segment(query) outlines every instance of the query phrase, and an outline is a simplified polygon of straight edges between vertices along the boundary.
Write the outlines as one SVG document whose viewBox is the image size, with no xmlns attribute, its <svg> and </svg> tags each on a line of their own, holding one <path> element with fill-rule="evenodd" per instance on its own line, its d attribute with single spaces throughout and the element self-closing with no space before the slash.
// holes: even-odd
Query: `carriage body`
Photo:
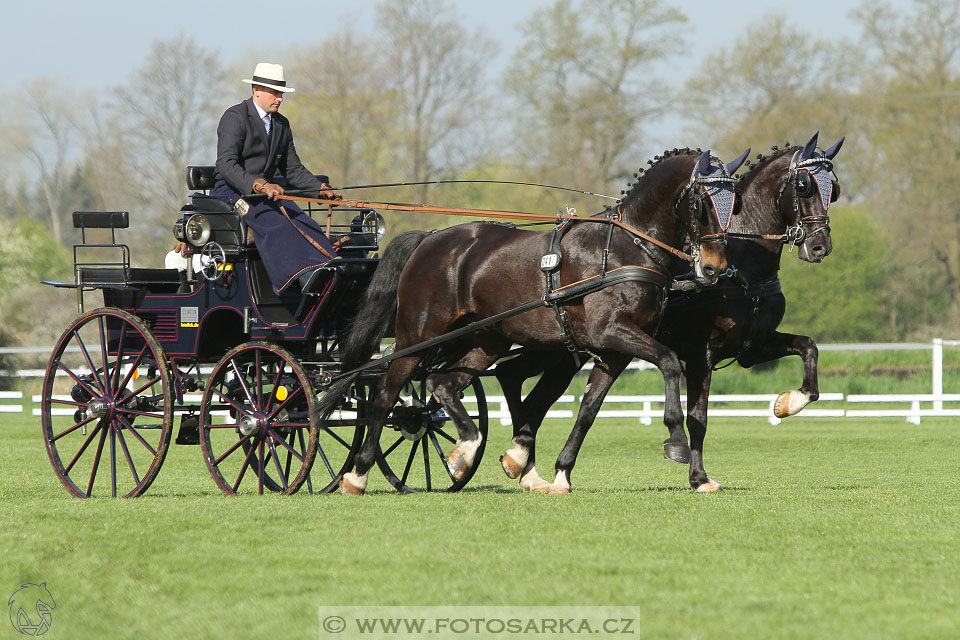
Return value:
<svg viewBox="0 0 960 640">
<path fill-rule="evenodd" d="M 110 495 L 131 497 L 144 494 L 159 470 L 176 426 L 178 444 L 200 444 L 214 480 L 225 493 L 276 491 L 290 494 L 305 486 L 312 493 L 331 490 L 360 443 L 363 411 L 382 370 L 365 371 L 349 394 L 337 419 L 320 430 L 311 414 L 317 397 L 340 371 L 336 349 L 378 264 L 377 251 L 384 220 L 374 210 L 337 207 L 336 216 L 347 223 L 328 226 L 331 241 L 339 241 L 338 258 L 323 266 L 306 294 L 295 285 L 276 293 L 243 219 L 221 200 L 211 197 L 213 167 L 187 167 L 187 186 L 195 190 L 174 223 L 174 238 L 188 244 L 186 270 L 131 267 L 129 247 L 117 241 L 117 231 L 130 225 L 126 212 L 75 212 L 74 225 L 81 229 L 82 242 L 74 247 L 74 282 L 46 282 L 57 287 L 75 289 L 80 316 L 69 326 L 55 347 L 45 377 L 41 412 L 47 447 L 54 469 L 69 491 L 80 498 L 103 492 L 104 474 L 110 477 Z M 447 420 L 421 387 L 407 395 L 405 403 L 421 408 L 397 418 L 396 437 L 416 444 L 430 428 Z M 103 295 L 103 307 L 85 312 L 85 296 Z M 110 242 L 91 242 L 87 236 L 109 230 Z M 195 271 L 192 254 L 200 254 L 201 271 Z M 319 470 L 310 471 L 315 457 L 323 462 Z"/>
</svg>

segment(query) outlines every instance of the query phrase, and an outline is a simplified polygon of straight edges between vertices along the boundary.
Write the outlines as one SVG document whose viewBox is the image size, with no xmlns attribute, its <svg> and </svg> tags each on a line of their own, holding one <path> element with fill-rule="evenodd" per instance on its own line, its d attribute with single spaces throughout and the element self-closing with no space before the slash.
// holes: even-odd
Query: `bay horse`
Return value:
<svg viewBox="0 0 960 640">
<path fill-rule="evenodd" d="M 789 355 L 799 355 L 803 361 L 803 382 L 799 389 L 781 393 L 774 407 L 777 417 L 793 416 L 818 396 L 817 366 L 818 350 L 809 336 L 781 333 L 776 330 L 784 315 L 785 301 L 777 275 L 784 243 L 799 245 L 798 257 L 808 262 L 820 263 L 832 250 L 828 210 L 839 195 L 839 185 L 832 171 L 832 161 L 842 146 L 843 138 L 824 152 L 817 152 L 817 133 L 802 147 L 774 148 L 772 155 L 763 156 L 738 182 L 741 204 L 728 233 L 727 255 L 733 276 L 711 287 L 671 292 L 657 339 L 675 351 L 684 363 L 687 386 L 687 427 L 691 439 L 673 432 L 664 443 L 664 456 L 672 461 L 690 464 L 689 484 L 699 492 L 719 491 L 723 486 L 709 478 L 703 467 L 702 447 L 706 432 L 708 399 L 712 371 L 723 359 L 732 358 L 745 368 Z M 535 466 L 535 437 L 549 407 L 558 399 L 580 367 L 570 357 L 549 359 L 533 351 L 501 363 L 495 369 L 514 423 L 513 445 L 500 460 L 506 473 L 528 491 L 549 491 L 557 489 L 539 476 Z M 528 397 L 521 400 L 522 381 L 543 373 Z M 576 428 L 565 448 L 579 449 Z M 572 460 L 556 471 L 569 476 Z"/>
<path fill-rule="evenodd" d="M 697 279 L 713 282 L 726 268 L 724 230 L 730 219 L 713 204 L 720 196 L 733 194 L 731 174 L 743 163 L 747 153 L 729 166 L 713 162 L 709 153 L 684 149 L 665 153 L 635 183 L 619 205 L 584 221 L 559 225 L 561 243 L 552 231 L 533 231 L 495 223 L 468 223 L 432 233 L 410 232 L 397 237 L 386 250 L 362 301 L 358 315 L 340 349 L 343 372 L 370 360 L 394 320 L 397 352 L 471 323 L 515 309 L 551 293 L 543 261 L 549 253 L 562 254 L 557 273 L 562 283 L 577 283 L 621 271 L 654 276 L 625 281 L 568 300 L 556 309 L 544 304 L 480 330 L 468 338 L 391 360 L 374 393 L 365 439 L 355 458 L 355 469 L 341 477 L 341 492 L 362 495 L 375 457 L 383 423 L 397 401 L 400 390 L 425 362 L 445 361 L 449 366 L 427 378 L 427 386 L 456 424 L 459 440 L 445 462 L 452 477 L 459 478 L 471 467 L 483 437 L 460 401 L 458 390 L 510 350 L 512 344 L 565 352 L 571 337 L 583 351 L 606 355 L 617 363 L 604 380 L 597 380 L 594 394 L 602 398 L 606 388 L 635 356 L 654 363 L 664 375 L 666 402 L 664 421 L 671 433 L 683 435 L 683 416 L 679 396 L 680 363 L 674 352 L 651 337 L 662 309 L 670 270 L 680 256 L 693 260 Z M 342 403 L 358 373 L 350 373 L 334 383 L 318 403 L 317 416 L 322 422 Z M 592 423 L 599 405 L 584 402 L 580 419 Z M 685 237 L 692 238 L 691 258 L 680 252 Z"/>
</svg>

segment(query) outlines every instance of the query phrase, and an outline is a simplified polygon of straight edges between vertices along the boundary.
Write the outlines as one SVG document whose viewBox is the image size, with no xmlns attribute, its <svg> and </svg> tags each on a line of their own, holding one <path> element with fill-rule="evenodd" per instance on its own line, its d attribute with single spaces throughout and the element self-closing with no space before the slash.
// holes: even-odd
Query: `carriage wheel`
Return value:
<svg viewBox="0 0 960 640">
<path fill-rule="evenodd" d="M 301 365 L 284 349 L 263 341 L 241 344 L 226 354 L 211 372 L 202 400 L 203 407 L 200 429 L 200 443 L 206 463 L 215 481 L 224 493 L 231 495 L 255 492 L 261 494 L 266 490 L 292 494 L 308 483 L 310 470 L 317 450 L 317 428 L 311 416 L 315 401 L 312 385 Z"/>
<path fill-rule="evenodd" d="M 143 494 L 156 477 L 165 457 L 172 433 L 173 407 L 170 379 L 164 352 L 145 324 L 134 315 L 116 308 L 101 308 L 82 314 L 67 329 L 56 344 L 46 371 L 41 397 L 42 426 L 47 450 L 55 471 L 66 488 L 77 497 L 88 498 L 108 482 L 111 496 L 135 497 Z"/>
<path fill-rule="evenodd" d="M 479 378 L 475 377 L 460 390 L 463 396 L 475 396 L 477 409 L 467 411 L 483 436 L 483 440 L 476 453 L 473 465 L 459 481 L 454 479 L 446 462 L 447 456 L 457 442 L 457 429 L 439 403 L 427 390 L 425 380 L 408 383 L 401 393 L 399 402 L 384 424 L 377 453 L 378 466 L 394 488 L 405 493 L 425 491 L 457 492 L 471 480 L 479 464 L 487 441 L 488 417 L 485 394 Z"/>
</svg>

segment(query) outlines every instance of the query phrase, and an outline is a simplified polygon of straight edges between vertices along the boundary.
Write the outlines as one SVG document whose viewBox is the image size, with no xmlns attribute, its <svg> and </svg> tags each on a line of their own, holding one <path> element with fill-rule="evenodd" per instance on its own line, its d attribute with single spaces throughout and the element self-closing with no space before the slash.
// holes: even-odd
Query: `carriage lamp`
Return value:
<svg viewBox="0 0 960 640">
<path fill-rule="evenodd" d="M 376 242 L 379 244 L 385 236 L 386 230 L 386 223 L 384 218 L 379 212 L 371 211 L 364 215 L 362 222 L 363 232 L 376 234 Z"/>
<path fill-rule="evenodd" d="M 184 233 L 186 241 L 196 247 L 202 246 L 209 240 L 212 230 L 212 226 L 207 217 L 201 214 L 196 214 L 189 217 L 185 224 Z"/>
</svg>

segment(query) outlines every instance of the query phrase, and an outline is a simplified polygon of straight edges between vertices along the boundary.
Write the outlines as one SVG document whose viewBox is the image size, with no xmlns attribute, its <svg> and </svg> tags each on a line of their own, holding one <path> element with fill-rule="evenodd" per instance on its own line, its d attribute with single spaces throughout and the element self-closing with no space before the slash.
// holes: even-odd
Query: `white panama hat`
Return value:
<svg viewBox="0 0 960 640">
<path fill-rule="evenodd" d="M 252 78 L 241 80 L 245 83 L 258 85 L 274 89 L 278 91 L 291 93 L 296 90 L 292 87 L 286 86 L 283 67 L 279 64 L 267 63 L 258 63 L 255 68 Z"/>
</svg>

